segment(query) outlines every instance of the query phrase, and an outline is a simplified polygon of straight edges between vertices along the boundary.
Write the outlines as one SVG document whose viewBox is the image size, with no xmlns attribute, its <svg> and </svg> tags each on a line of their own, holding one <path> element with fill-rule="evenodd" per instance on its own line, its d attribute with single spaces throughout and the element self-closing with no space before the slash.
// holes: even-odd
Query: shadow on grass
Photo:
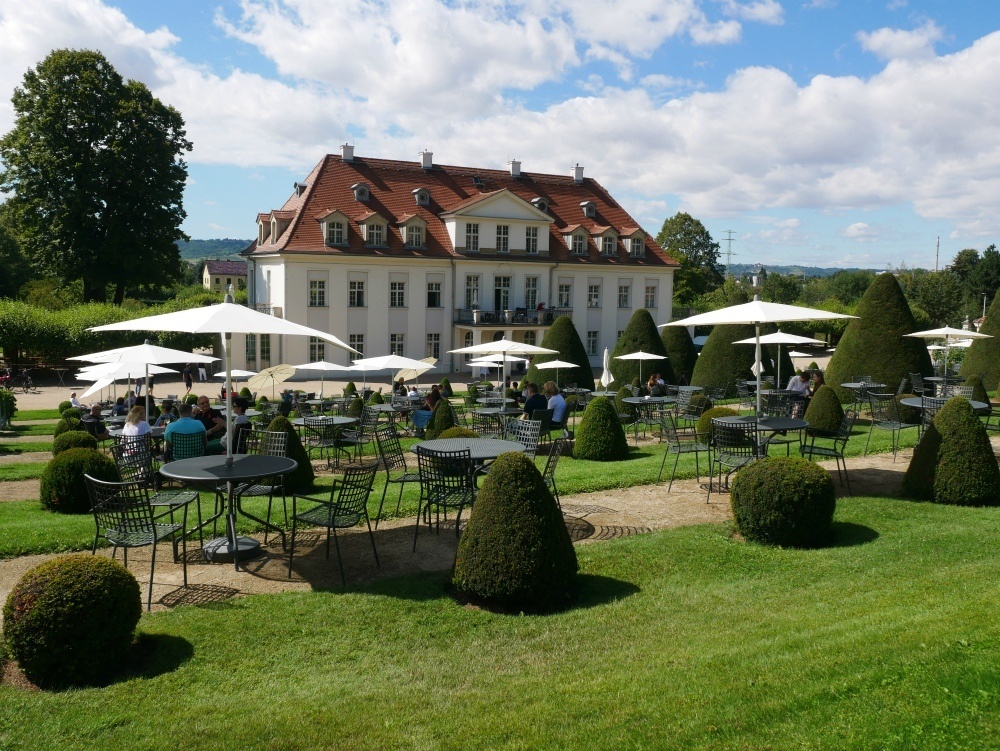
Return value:
<svg viewBox="0 0 1000 751">
<path fill-rule="evenodd" d="M 174 671 L 194 656 L 194 646 L 186 639 L 173 635 L 140 633 L 132 649 L 128 670 L 118 679 L 122 681 L 135 678 L 150 679 Z"/>
<path fill-rule="evenodd" d="M 876 530 L 866 526 L 849 522 L 842 522 L 834 521 L 831 526 L 831 537 L 829 543 L 822 547 L 849 547 L 871 543 L 880 537 Z"/>
</svg>

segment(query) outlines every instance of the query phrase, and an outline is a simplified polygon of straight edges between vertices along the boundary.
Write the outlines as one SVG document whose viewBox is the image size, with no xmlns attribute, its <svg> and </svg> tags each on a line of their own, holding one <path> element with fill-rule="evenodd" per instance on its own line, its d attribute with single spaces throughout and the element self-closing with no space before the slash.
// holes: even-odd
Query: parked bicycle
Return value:
<svg viewBox="0 0 1000 751">
<path fill-rule="evenodd" d="M 21 375 L 21 388 L 24 393 L 28 393 L 34 391 L 35 387 L 30 375 L 29 369 L 25 369 Z"/>
</svg>

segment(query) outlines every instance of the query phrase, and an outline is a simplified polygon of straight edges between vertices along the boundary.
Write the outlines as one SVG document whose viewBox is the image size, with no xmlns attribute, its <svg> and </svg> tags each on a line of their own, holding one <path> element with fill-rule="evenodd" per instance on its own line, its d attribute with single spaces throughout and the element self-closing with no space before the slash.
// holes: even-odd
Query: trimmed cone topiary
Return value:
<svg viewBox="0 0 1000 751">
<path fill-rule="evenodd" d="M 635 420 L 637 416 L 637 407 L 631 404 L 624 402 L 624 399 L 633 397 L 633 393 L 630 386 L 622 386 L 618 391 L 614 399 L 614 404 L 617 415 L 627 416 L 627 420 L 631 422 Z"/>
<path fill-rule="evenodd" d="M 990 404 L 990 399 L 979 375 L 972 375 L 967 378 L 964 385 L 972 388 L 971 400 L 982 402 L 988 405 Z M 988 416 L 992 410 L 988 407 L 976 411 L 977 416 Z"/>
<path fill-rule="evenodd" d="M 731 503 L 737 529 L 748 540 L 774 545 L 797 547 L 810 547 L 824 544 L 830 537 L 832 521 L 836 505 L 836 494 L 833 480 L 829 472 L 812 462 L 799 458 L 768 458 L 741 468 L 732 484 Z"/>
<path fill-rule="evenodd" d="M 380 392 L 375 391 L 371 393 L 366 404 L 371 405 L 384 404 L 385 402 Z"/>
<path fill-rule="evenodd" d="M 3 636 L 7 648 L 26 676 L 39 687 L 56 688 L 102 684 L 113 678 L 126 666 L 142 608 L 138 581 L 119 562 L 104 557 L 78 554 L 58 557 L 30 569 L 14 587 L 7 599 L 3 611 Z"/>
<path fill-rule="evenodd" d="M 258 411 L 264 411 L 269 405 L 269 401 L 266 396 L 260 396 L 257 401 L 254 408 Z"/>
<path fill-rule="evenodd" d="M 686 328 L 681 326 L 664 326 L 660 331 L 660 338 L 667 354 L 671 369 L 677 379 L 677 383 L 681 383 L 690 384 L 696 362 L 698 358 L 698 352 Z"/>
<path fill-rule="evenodd" d="M 995 294 L 979 332 L 989 335 L 993 338 L 981 338 L 973 339 L 972 344 L 965 353 L 960 368 L 960 374 L 967 377 L 976 376 L 981 376 L 981 381 L 987 390 L 996 390 L 1000 384 L 1000 294 Z"/>
<path fill-rule="evenodd" d="M 284 475 L 284 484 L 286 493 L 290 494 L 306 491 L 312 487 L 315 477 L 314 473 L 308 454 L 302 444 L 296 429 L 286 417 L 279 415 L 273 419 L 266 429 L 270 431 L 283 431 L 288 435 L 286 456 L 296 461 L 299 465 L 292 472 Z"/>
<path fill-rule="evenodd" d="M 244 387 L 240 389 L 239 394 L 240 397 L 248 399 L 248 400 L 252 398 L 252 393 L 248 387 L 244 386 Z"/>
<path fill-rule="evenodd" d="M 120 478 L 114 461 L 104 454 L 93 448 L 70 448 L 56 455 L 46 466 L 41 477 L 39 498 L 43 507 L 52 511 L 73 514 L 88 513 L 91 509 L 88 491 L 85 483 L 84 474 L 88 474 L 100 480 L 117 482 Z"/>
<path fill-rule="evenodd" d="M 357 389 L 353 381 L 349 381 L 344 388 L 344 397 L 353 396 L 357 394 Z"/>
<path fill-rule="evenodd" d="M 58 421 L 53 431 L 53 436 L 58 437 L 62 434 L 68 431 L 86 431 L 80 419 L 73 417 L 64 417 Z"/>
<path fill-rule="evenodd" d="M 346 415 L 349 417 L 360 418 L 362 415 L 364 403 L 360 396 L 356 394 L 351 399 L 346 410 Z"/>
<path fill-rule="evenodd" d="M 828 385 L 823 385 L 811 399 L 803 418 L 809 423 L 809 430 L 813 432 L 825 432 L 834 433 L 839 429 L 844 417 L 844 410 L 836 391 Z"/>
<path fill-rule="evenodd" d="M 446 377 L 441 380 L 439 385 L 441 393 L 444 398 L 449 398 L 454 395 L 453 389 L 448 378 Z"/>
<path fill-rule="evenodd" d="M 66 450 L 74 448 L 85 448 L 97 450 L 98 446 L 98 442 L 94 437 L 85 431 L 74 431 L 65 432 L 56 437 L 53 443 L 53 447 L 52 452 L 54 456 Z"/>
<path fill-rule="evenodd" d="M 755 358 L 755 349 L 754 345 L 734 344 L 734 342 L 754 337 L 757 329 L 751 324 L 715 325 L 703 346 L 694 368 L 690 384 L 711 388 L 725 388 L 727 398 L 736 397 L 736 381 L 754 379 L 752 368 Z M 773 357 L 768 346 L 762 345 L 762 358 L 765 368 L 762 376 L 769 376 L 774 380 L 774 372 L 770 364 Z M 782 362 L 782 374 L 791 374 L 789 359 L 789 370 Z M 768 333 L 763 325 L 760 333 Z"/>
<path fill-rule="evenodd" d="M 877 276 L 859 302 L 855 312 L 858 317 L 849 323 L 828 365 L 824 380 L 835 388 L 842 402 L 850 402 L 853 398 L 851 391 L 838 387 L 840 383 L 848 382 L 857 374 L 871 375 L 876 381 L 893 387 L 913 371 L 929 376 L 932 372 L 932 365 L 924 339 L 905 336 L 917 330 L 911 310 L 894 275 L 888 272 Z"/>
<path fill-rule="evenodd" d="M 626 458 L 629 452 L 626 436 L 613 403 L 605 397 L 596 397 L 587 406 L 576 433 L 573 455 L 575 459 L 598 461 L 615 461 Z"/>
<path fill-rule="evenodd" d="M 425 437 L 428 439 L 440 437 L 440 434 L 444 431 L 457 426 L 457 422 L 454 410 L 448 400 L 442 399 L 435 407 L 430 420 L 425 430 Z"/>
<path fill-rule="evenodd" d="M 642 308 L 635 311 L 611 353 L 609 363 L 611 371 L 617 383 L 626 384 L 641 376 L 644 384 L 650 373 L 659 372 L 667 383 L 676 383 L 677 379 L 652 316 L 647 309 Z M 644 361 L 614 359 L 620 356 L 634 353 L 640 351 L 650 354 L 661 355 L 664 359 Z"/>
<path fill-rule="evenodd" d="M 903 492 L 910 497 L 946 504 L 976 506 L 1000 506 L 1000 470 L 985 428 L 966 398 L 958 396 L 951 399 L 941 408 L 917 445 L 903 481 Z"/>
<path fill-rule="evenodd" d="M 464 427 L 456 426 L 444 430 L 439 434 L 436 437 L 440 439 L 459 438 L 476 438 L 480 437 L 479 433 Z"/>
<path fill-rule="evenodd" d="M 740 415 L 739 411 L 728 407 L 713 407 L 704 411 L 698 420 L 696 426 L 696 431 L 699 435 L 708 436 L 711 431 L 711 420 L 726 417 L 735 417 Z"/>
<path fill-rule="evenodd" d="M 71 406 L 69 408 L 60 412 L 60 417 L 68 419 L 79 419 L 83 416 L 83 411 L 79 408 L 75 408 Z"/>
<path fill-rule="evenodd" d="M 568 606 L 573 601 L 578 566 L 574 548 L 561 512 L 534 463 L 523 454 L 507 453 L 500 456 L 490 467 L 459 543 L 452 579 L 453 584 L 460 593 L 476 601 L 507 610 L 535 612 L 557 610 Z"/>
<path fill-rule="evenodd" d="M 549 380 L 554 380 L 555 371 L 537 368 L 538 364 L 557 359 L 574 364 L 574 368 L 563 368 L 559 370 L 559 379 L 560 385 L 575 383 L 588 389 L 594 381 L 594 376 L 586 350 L 572 321 L 569 316 L 560 316 L 555 320 L 542 339 L 540 346 L 555 350 L 555 354 L 537 354 L 533 358 L 523 379 L 542 385 Z"/>
</svg>

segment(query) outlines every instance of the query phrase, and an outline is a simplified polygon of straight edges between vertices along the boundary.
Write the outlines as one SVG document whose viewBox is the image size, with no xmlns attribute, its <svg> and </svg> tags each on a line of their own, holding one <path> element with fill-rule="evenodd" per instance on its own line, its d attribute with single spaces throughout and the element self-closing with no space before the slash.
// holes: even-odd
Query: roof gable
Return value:
<svg viewBox="0 0 1000 751">
<path fill-rule="evenodd" d="M 552 217 L 538 209 L 529 202 L 519 197 L 506 188 L 491 193 L 474 196 L 461 202 L 450 210 L 440 216 L 444 219 L 456 217 L 494 218 L 524 221 L 536 221 L 553 222 Z"/>
</svg>

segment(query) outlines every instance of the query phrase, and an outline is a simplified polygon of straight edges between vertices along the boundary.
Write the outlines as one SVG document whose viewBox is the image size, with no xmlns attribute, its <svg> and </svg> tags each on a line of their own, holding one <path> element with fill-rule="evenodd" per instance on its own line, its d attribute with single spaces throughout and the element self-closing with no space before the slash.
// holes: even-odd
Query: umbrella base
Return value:
<svg viewBox="0 0 1000 751">
<path fill-rule="evenodd" d="M 255 539 L 246 537 L 237 537 L 234 545 L 227 537 L 221 537 L 206 542 L 203 547 L 203 554 L 206 560 L 215 563 L 229 563 L 251 559 L 261 554 L 261 543 Z"/>
</svg>

